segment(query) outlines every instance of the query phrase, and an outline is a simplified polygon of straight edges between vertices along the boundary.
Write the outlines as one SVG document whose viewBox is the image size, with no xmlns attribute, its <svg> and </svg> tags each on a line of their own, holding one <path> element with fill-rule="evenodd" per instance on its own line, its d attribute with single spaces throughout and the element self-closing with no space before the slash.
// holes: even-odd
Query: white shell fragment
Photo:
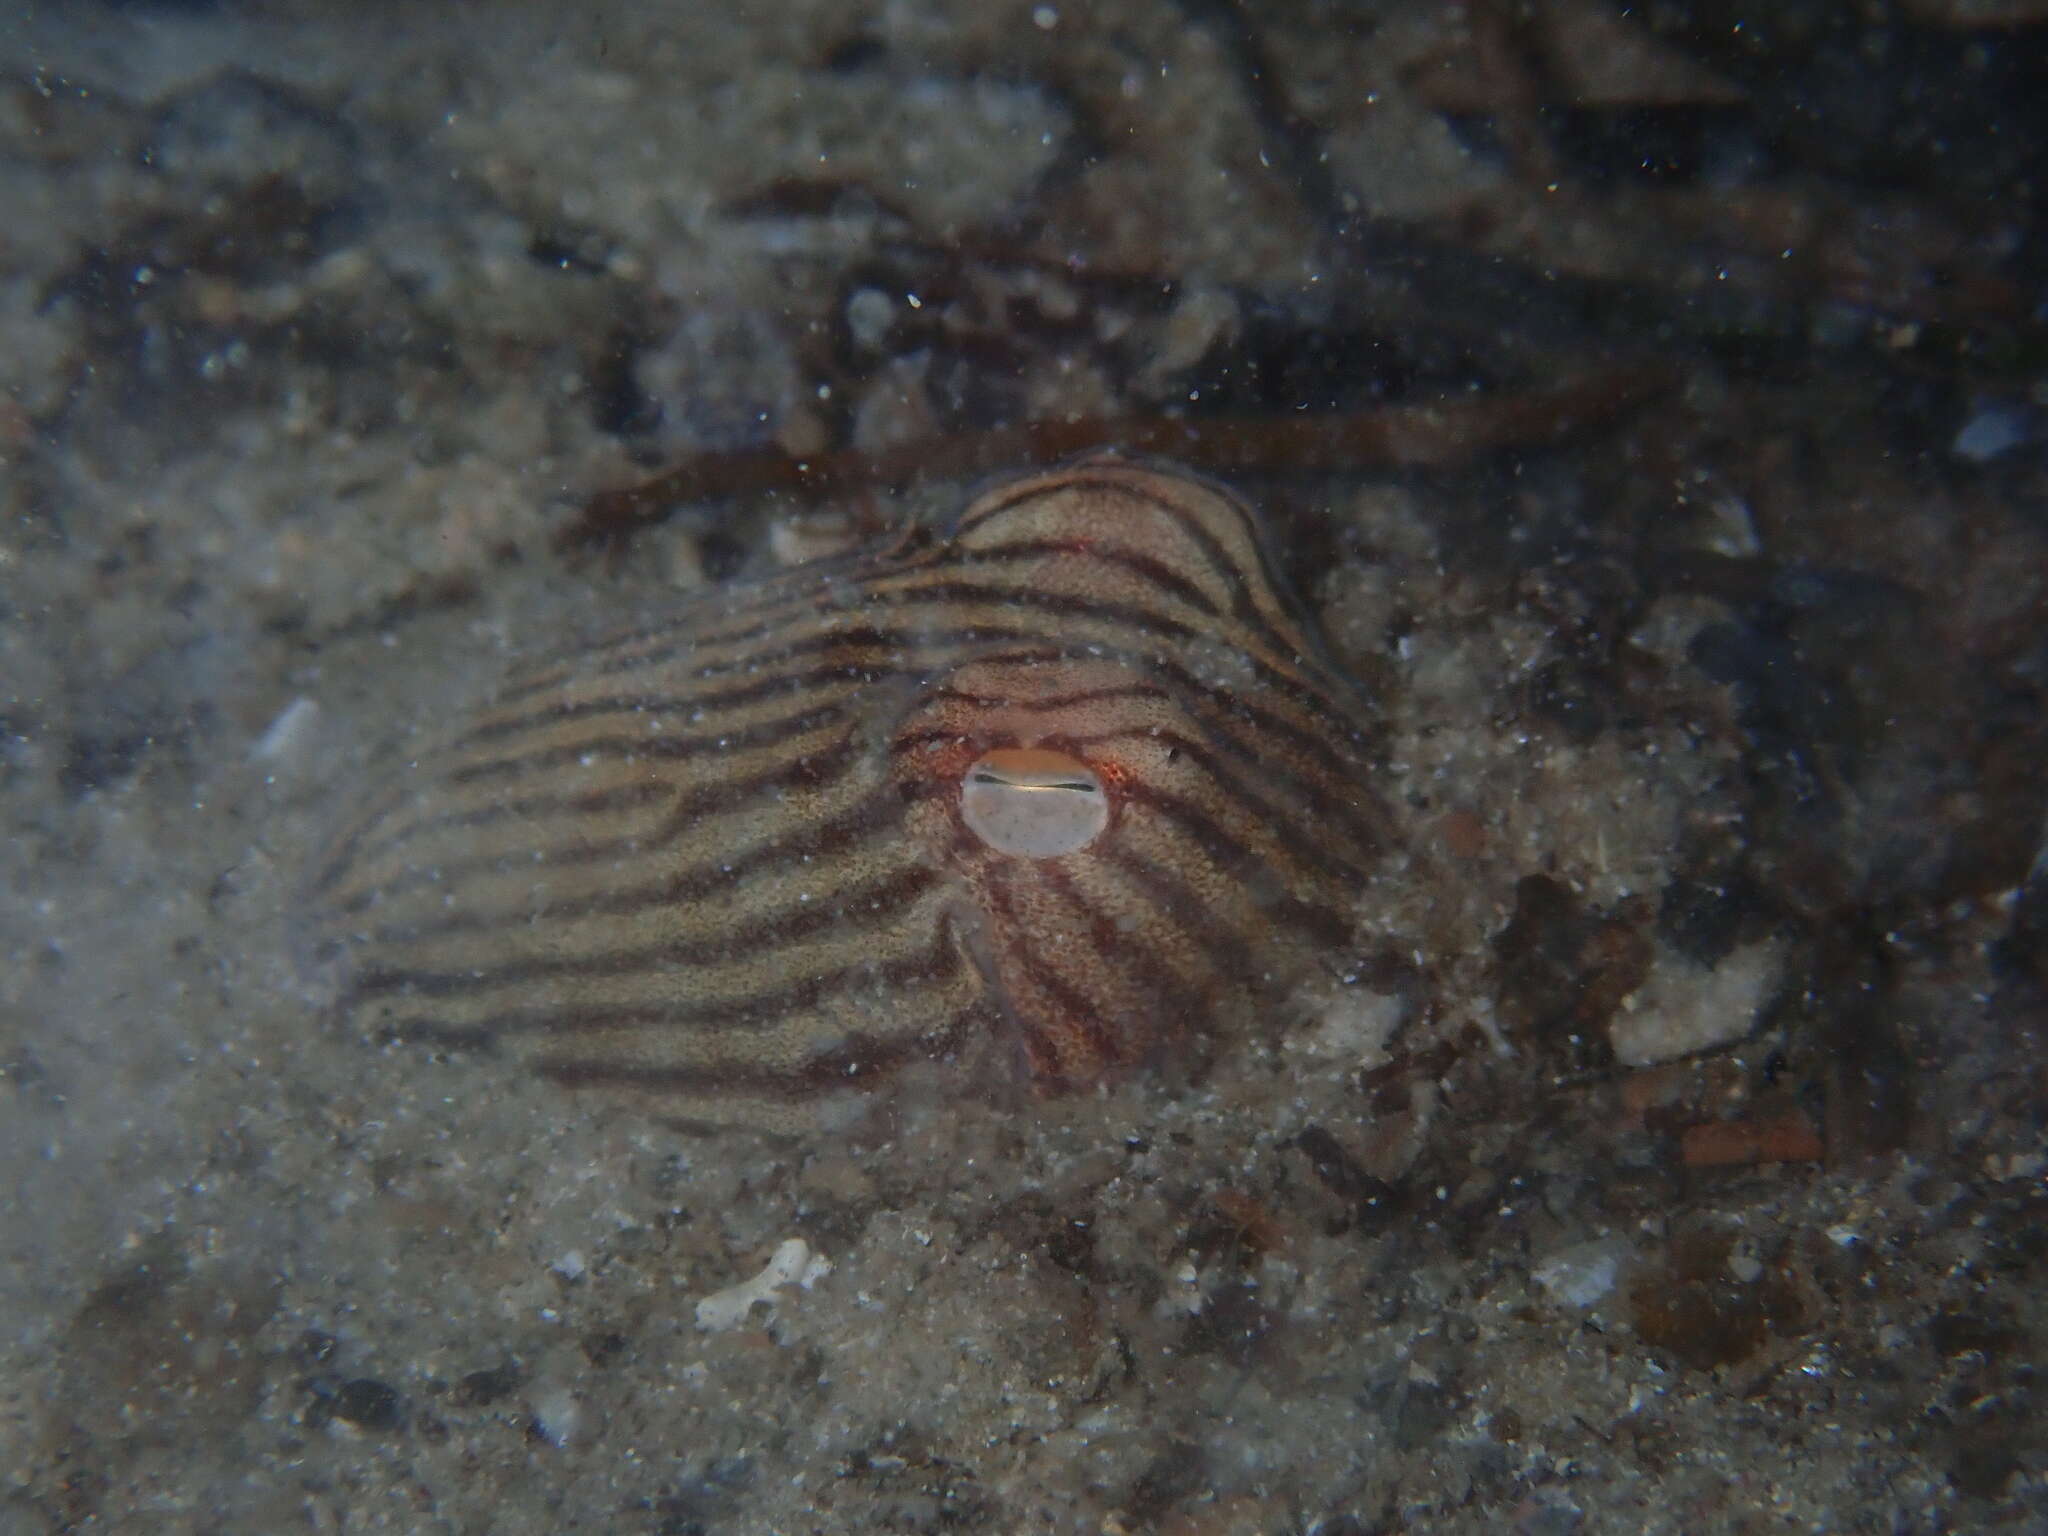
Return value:
<svg viewBox="0 0 2048 1536">
<path fill-rule="evenodd" d="M 320 708 L 311 698 L 298 697 L 286 706 L 275 718 L 251 749 L 250 756 L 260 763 L 292 768 L 301 766 L 313 750 L 319 725 Z"/>
<path fill-rule="evenodd" d="M 961 788 L 961 815 L 967 826 L 988 846 L 1000 852 L 1041 859 L 1073 853 L 1094 841 L 1109 824 L 1109 802 L 1100 778 L 1082 760 L 1044 748 L 1010 748 L 990 752 L 969 767 Z"/>
<path fill-rule="evenodd" d="M 1531 1279 L 1559 1305 L 1583 1309 L 1595 1305 L 1614 1289 L 1630 1251 L 1626 1240 L 1615 1235 L 1572 1244 L 1555 1252 L 1531 1269 Z"/>
<path fill-rule="evenodd" d="M 1651 1066 L 1729 1044 L 1749 1034 L 1778 981 L 1784 948 L 1777 940 L 1763 940 L 1736 949 L 1710 970 L 1660 947 L 1644 985 L 1629 997 L 1608 1027 L 1616 1059 L 1627 1067 Z"/>
<path fill-rule="evenodd" d="M 776 1304 L 783 1289 L 793 1284 L 807 1290 L 832 1270 L 832 1264 L 821 1255 L 814 1254 L 802 1238 L 790 1238 L 780 1244 L 762 1271 L 753 1278 L 700 1299 L 694 1309 L 697 1328 L 706 1331 L 725 1331 L 743 1323 L 757 1303 Z"/>
</svg>

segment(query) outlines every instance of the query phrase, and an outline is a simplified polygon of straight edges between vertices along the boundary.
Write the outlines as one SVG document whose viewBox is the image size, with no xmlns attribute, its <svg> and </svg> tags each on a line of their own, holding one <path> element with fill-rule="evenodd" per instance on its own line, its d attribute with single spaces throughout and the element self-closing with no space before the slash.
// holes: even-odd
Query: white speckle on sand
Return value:
<svg viewBox="0 0 2048 1536">
<path fill-rule="evenodd" d="M 251 755 L 256 761 L 294 768 L 303 763 L 312 745 L 320 715 L 319 705 L 309 698 L 298 697 L 285 707 L 265 730 L 252 749 Z"/>
<path fill-rule="evenodd" d="M 583 1416 L 581 1407 L 574 1394 L 564 1388 L 554 1387 L 541 1390 L 533 1399 L 533 1426 L 535 1433 L 552 1445 L 561 1446 L 573 1441 L 582 1425 Z"/>
</svg>

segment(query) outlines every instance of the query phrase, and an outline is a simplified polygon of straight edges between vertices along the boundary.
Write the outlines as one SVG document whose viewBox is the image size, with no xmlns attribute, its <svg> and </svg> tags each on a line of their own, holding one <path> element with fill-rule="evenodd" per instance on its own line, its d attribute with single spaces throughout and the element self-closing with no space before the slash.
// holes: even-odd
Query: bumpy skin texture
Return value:
<svg viewBox="0 0 2048 1536">
<path fill-rule="evenodd" d="M 1228 1034 L 1351 932 L 1361 888 L 1386 839 L 1368 780 L 1362 707 L 1274 582 L 1251 510 L 1204 481 L 1100 457 L 998 488 L 970 505 L 945 539 L 811 568 L 695 605 L 669 624 L 531 670 L 443 745 L 413 761 L 341 838 L 313 882 L 312 923 L 343 968 L 342 1006 L 369 1029 L 515 1051 L 558 1080 L 650 1097 L 672 1118 L 798 1128 L 906 1065 L 995 1048 L 1021 1062 L 1038 1091 L 1062 1092 L 1143 1062 L 1192 1030 Z M 969 771 L 993 752 L 1002 763 L 1080 763 L 1107 804 L 1101 827 L 1069 850 L 1043 856 L 977 830 L 961 799 Z"/>
</svg>

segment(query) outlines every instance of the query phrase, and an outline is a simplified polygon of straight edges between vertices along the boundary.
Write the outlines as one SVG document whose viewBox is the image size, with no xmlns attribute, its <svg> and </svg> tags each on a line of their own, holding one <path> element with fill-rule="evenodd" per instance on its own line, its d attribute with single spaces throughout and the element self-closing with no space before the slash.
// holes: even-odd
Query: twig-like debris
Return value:
<svg viewBox="0 0 2048 1536">
<path fill-rule="evenodd" d="M 772 494 L 812 499 L 905 487 L 918 480 L 965 478 L 1007 468 L 1046 464 L 1099 448 L 1166 457 L 1218 474 L 1284 475 L 1453 465 L 1507 447 L 1553 443 L 1669 389 L 1676 381 L 1667 369 L 1633 368 L 1605 371 L 1547 389 L 1345 413 L 1203 418 L 1139 416 L 1049 420 L 910 443 L 877 454 L 842 448 L 800 458 L 773 447 L 702 454 L 645 483 L 594 494 L 556 537 L 561 549 L 617 546 L 682 507 L 711 500 Z"/>
<path fill-rule="evenodd" d="M 1770 1120 L 1711 1122 L 1687 1127 L 1681 1138 L 1681 1159 L 1688 1168 L 1741 1166 L 1782 1162 L 1820 1162 L 1826 1158 L 1826 1144 L 1804 1116 L 1794 1113 Z"/>
</svg>

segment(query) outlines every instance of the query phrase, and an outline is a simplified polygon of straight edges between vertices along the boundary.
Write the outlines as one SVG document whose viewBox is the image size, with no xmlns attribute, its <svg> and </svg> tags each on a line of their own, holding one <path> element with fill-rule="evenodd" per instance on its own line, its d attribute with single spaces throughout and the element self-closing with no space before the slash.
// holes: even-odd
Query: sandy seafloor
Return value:
<svg viewBox="0 0 2048 1536">
<path fill-rule="evenodd" d="M 1874 400 L 1782 363 L 1768 384 L 1700 362 L 1667 415 L 1515 462 L 1332 478 L 1273 491 L 1317 541 L 1295 570 L 1342 656 L 1383 696 L 1386 796 L 1405 842 L 1361 904 L 1361 930 L 1413 966 L 1302 995 L 1196 1075 L 1040 1104 L 939 1080 L 858 1137 L 691 1136 L 473 1058 L 378 1040 L 334 1018 L 296 961 L 292 901 L 316 849 L 381 760 L 483 696 L 511 659 L 662 614 L 694 587 L 768 564 L 809 528 L 786 506 L 696 508 L 602 560 L 564 558 L 552 540 L 582 495 L 703 449 L 898 440 L 954 407 L 928 356 L 877 364 L 853 421 L 818 412 L 803 339 L 888 232 L 1176 280 L 1184 297 L 1125 369 L 1031 353 L 983 412 L 1153 408 L 1261 295 L 1303 314 L 1327 259 L 1217 26 L 1165 3 L 698 6 L 79 4 L 0 13 L 0 1529 L 10 1532 L 1687 1532 L 2048 1530 L 2040 1349 L 2048 1334 L 2041 838 L 2044 356 L 1978 390 L 1948 361 L 1923 441 L 1901 448 Z M 1276 12 L 1269 46 L 1324 129 L 1336 191 L 1378 216 L 1425 219 L 1513 180 L 1404 94 L 1447 12 L 1386 5 Z M 756 1275 L 790 1238 L 820 1263 L 731 1328 L 701 1329 L 696 1304 Z M 1715 1130 L 1762 1145 L 1789 1158 L 1709 1166 Z M 857 282 L 856 342 L 897 299 Z"/>
</svg>

